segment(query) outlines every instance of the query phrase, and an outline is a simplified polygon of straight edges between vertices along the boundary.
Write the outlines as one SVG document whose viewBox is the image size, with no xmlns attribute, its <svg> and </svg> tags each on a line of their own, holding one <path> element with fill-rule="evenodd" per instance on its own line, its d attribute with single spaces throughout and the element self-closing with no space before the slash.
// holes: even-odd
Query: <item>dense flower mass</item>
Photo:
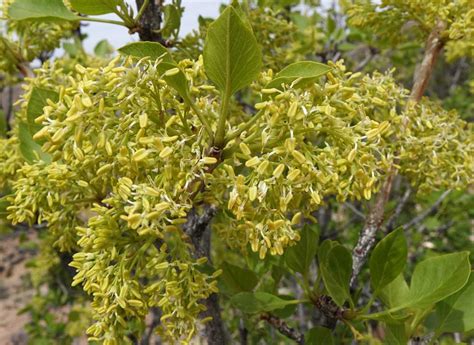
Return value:
<svg viewBox="0 0 474 345">
<path fill-rule="evenodd" d="M 457 1 L 445 0 L 435 1 L 413 0 L 384 0 L 377 4 L 364 1 L 356 1 L 354 5 L 346 5 L 350 24 L 362 28 L 369 28 L 386 40 L 393 42 L 401 42 L 405 36 L 412 36 L 423 41 L 435 27 L 440 27 L 441 31 L 440 37 L 446 43 L 446 56 L 448 60 L 453 60 L 463 56 L 474 57 L 474 8 L 471 0 L 461 0 Z"/>
<path fill-rule="evenodd" d="M 78 269 L 73 284 L 82 284 L 85 291 L 92 296 L 95 322 L 88 331 L 92 339 L 115 345 L 129 341 L 129 321 L 137 319 L 142 327 L 150 308 L 157 307 L 162 311 L 160 333 L 166 338 L 187 342 L 196 331 L 196 319 L 204 309 L 203 300 L 217 290 L 216 278 L 219 273 L 203 269 L 206 259 L 197 257 L 183 227 L 189 213 L 203 201 L 219 207 L 213 226 L 220 238 L 232 247 L 257 252 L 262 259 L 269 255 L 279 255 L 299 240 L 301 223 L 332 195 L 340 201 L 351 199 L 371 199 L 394 163 L 422 191 L 443 187 L 462 187 L 471 182 L 473 139 L 471 127 L 451 113 L 441 110 L 438 105 L 425 101 L 416 106 L 409 104 L 407 91 L 397 85 L 389 73 L 368 75 L 347 72 L 342 62 L 331 63 L 332 71 L 320 81 L 268 89 L 264 87 L 273 77 L 271 69 L 262 74 L 252 88 L 255 97 L 262 94 L 262 101 L 255 105 L 256 113 L 251 118 L 239 106 L 232 107 L 232 119 L 227 125 L 228 141 L 219 158 L 211 155 L 212 144 L 198 117 L 205 116 L 214 131 L 217 126 L 218 97 L 215 88 L 207 84 L 202 61 L 183 60 L 179 64 L 189 82 L 193 107 L 181 102 L 175 90 L 168 85 L 159 69 L 161 60 L 118 58 L 107 63 L 94 59 L 86 67 L 78 64 L 72 67 L 67 59 L 44 65 L 27 84 L 14 130 L 21 139 L 1 139 L 0 143 L 9 149 L 1 163 L 2 185 L 13 179 L 9 210 L 11 222 L 48 223 L 55 247 L 74 254 L 71 266 Z M 57 93 L 57 102 L 49 99 L 41 114 L 34 119 L 28 117 L 28 102 L 37 88 Z M 33 157 L 22 158 L 21 123 L 37 126 L 31 139 L 37 143 L 38 150 Z"/>
</svg>

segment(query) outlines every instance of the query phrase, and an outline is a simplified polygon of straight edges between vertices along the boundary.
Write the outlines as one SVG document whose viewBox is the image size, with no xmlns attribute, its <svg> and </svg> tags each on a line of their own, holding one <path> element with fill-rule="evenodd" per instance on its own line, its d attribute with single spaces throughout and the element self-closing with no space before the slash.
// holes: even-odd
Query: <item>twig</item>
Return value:
<svg viewBox="0 0 474 345">
<path fill-rule="evenodd" d="M 297 344 L 304 345 L 304 336 L 297 330 L 289 326 L 286 322 L 275 316 L 267 313 L 260 315 L 261 319 L 266 321 L 270 325 L 276 329 L 276 330 L 290 339 L 294 340 Z"/>
<path fill-rule="evenodd" d="M 444 30 L 445 26 L 444 22 L 438 20 L 438 22 L 433 30 L 430 34 L 427 40 L 424 56 L 420 66 L 418 67 L 414 77 L 414 84 L 409 98 L 413 101 L 418 102 L 422 97 L 430 79 L 435 63 L 445 43 L 441 38 L 441 32 Z"/>
<path fill-rule="evenodd" d="M 420 223 L 421 222 L 427 217 L 436 212 L 436 211 L 441 204 L 451 192 L 451 190 L 447 190 L 438 198 L 432 206 L 402 226 L 403 229 L 406 230 L 415 225 Z"/>
<path fill-rule="evenodd" d="M 410 187 L 408 187 L 396 207 L 394 212 L 391 216 L 386 223 L 385 228 L 385 232 L 388 233 L 392 231 L 394 227 L 395 222 L 401 213 L 410 196 L 412 191 Z"/>
<path fill-rule="evenodd" d="M 360 218 L 363 219 L 365 219 L 365 215 L 355 207 L 355 206 L 348 202 L 344 203 L 344 205 L 348 208 L 356 215 Z"/>
<path fill-rule="evenodd" d="M 243 319 L 240 319 L 239 324 L 239 329 L 240 345 L 247 345 L 248 343 L 248 331 L 246 327 L 245 326 Z"/>
<path fill-rule="evenodd" d="M 388 200 L 390 193 L 394 174 L 389 174 L 381 190 L 378 194 L 374 205 L 371 209 L 352 254 L 353 262 L 353 270 L 350 283 L 351 287 L 354 289 L 357 277 L 375 241 L 375 237 L 376 233 L 381 226 L 383 221 L 385 204 Z"/>
</svg>

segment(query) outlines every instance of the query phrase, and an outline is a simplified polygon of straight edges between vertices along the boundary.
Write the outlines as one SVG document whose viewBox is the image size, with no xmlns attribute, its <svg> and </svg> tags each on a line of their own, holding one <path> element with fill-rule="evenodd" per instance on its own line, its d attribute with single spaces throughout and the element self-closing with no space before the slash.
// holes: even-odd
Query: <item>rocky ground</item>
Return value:
<svg viewBox="0 0 474 345">
<path fill-rule="evenodd" d="M 28 321 L 28 315 L 24 314 L 20 315 L 18 313 L 26 304 L 34 292 L 28 286 L 26 282 L 27 272 L 25 265 L 29 258 L 33 255 L 31 251 L 20 249 L 19 243 L 20 239 L 19 235 L 12 234 L 0 236 L 0 344 L 5 345 L 18 345 L 27 344 L 27 336 L 24 330 L 24 326 Z M 34 239 L 34 232 L 28 232 L 25 236 L 29 239 Z"/>
</svg>

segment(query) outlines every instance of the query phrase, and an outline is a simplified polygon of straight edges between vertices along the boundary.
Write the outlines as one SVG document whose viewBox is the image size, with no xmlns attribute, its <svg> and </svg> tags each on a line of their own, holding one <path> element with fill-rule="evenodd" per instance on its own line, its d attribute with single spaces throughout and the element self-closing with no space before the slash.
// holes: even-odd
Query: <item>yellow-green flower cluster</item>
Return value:
<svg viewBox="0 0 474 345">
<path fill-rule="evenodd" d="M 95 311 L 94 317 L 96 321 L 88 330 L 92 340 L 97 340 L 109 344 L 119 344 L 128 343 L 127 333 L 129 321 L 144 323 L 144 319 L 152 307 L 159 307 L 162 311 L 160 333 L 164 338 L 174 342 L 182 341 L 187 342 L 196 333 L 196 321 L 200 312 L 205 309 L 201 302 L 217 290 L 214 277 L 201 272 L 198 267 L 206 262 L 205 258 L 195 261 L 190 257 L 189 250 L 176 235 L 168 234 L 167 238 L 171 247 L 152 236 L 144 237 L 128 227 L 128 223 L 119 216 L 122 212 L 121 198 L 117 196 L 103 201 L 107 206 L 96 205 L 93 210 L 96 215 L 90 219 L 87 228 L 78 228 L 81 238 L 78 242 L 82 250 L 75 254 L 71 266 L 77 268 L 78 272 L 73 281 L 73 286 L 82 283 L 85 291 L 93 297 L 92 306 Z"/>
<path fill-rule="evenodd" d="M 362 28 L 369 28 L 387 42 L 402 42 L 406 35 L 423 41 L 437 25 L 440 20 L 444 28 L 441 34 L 441 39 L 446 42 L 446 55 L 449 61 L 462 56 L 474 56 L 474 12 L 472 0 L 461 0 L 457 1 L 447 0 L 428 1 L 422 0 L 383 0 L 378 4 L 368 1 L 358 1 L 352 5 L 346 5 L 350 24 Z"/>
<path fill-rule="evenodd" d="M 32 82 L 35 86 L 56 89 L 59 95 L 59 102 L 49 102 L 35 122 L 43 127 L 33 136 L 35 140 L 43 142 L 42 149 L 51 155 L 53 163 L 41 162 L 26 164 L 17 172 L 20 176 L 13 185 L 14 194 L 11 198 L 10 219 L 15 222 L 46 222 L 57 240 L 55 244 L 62 250 L 78 251 L 72 265 L 78 269 L 74 284 L 83 283 L 86 291 L 94 296 L 93 306 L 97 322 L 88 330 L 92 337 L 111 344 L 126 342 L 127 322 L 133 320 L 142 323 L 151 306 L 159 306 L 163 312 L 161 334 L 171 339 L 189 339 L 194 333 L 197 316 L 203 309 L 202 300 L 216 291 L 214 277 L 198 270 L 203 260 L 193 260 L 180 228 L 193 204 L 194 191 L 205 178 L 209 165 L 217 162 L 215 158 L 205 156 L 209 141 L 203 129 L 199 127 L 197 117 L 177 99 L 175 91 L 166 85 L 157 69 L 157 62 L 144 60 L 137 63 L 116 59 L 107 65 L 87 68 L 78 65 L 61 80 L 56 80 L 56 65 L 47 65 L 36 73 L 40 76 Z M 198 80 L 203 77 L 202 62 L 183 61 L 181 65 L 190 79 Z M 191 94 L 197 98 L 202 93 L 210 94 L 214 88 L 202 88 L 191 82 Z M 33 84 L 28 86 L 18 119 L 26 122 L 25 109 Z M 211 111 L 218 105 L 203 99 L 196 102 L 204 111 Z M 171 243 L 180 249 L 170 253 L 165 244 L 159 246 L 160 256 L 153 249 L 156 243 Z M 154 271 L 155 266 L 137 269 L 136 265 L 151 263 L 161 264 L 163 271 Z M 128 259 L 133 255 L 136 261 Z M 58 86 L 51 85 L 54 80 Z"/>
<path fill-rule="evenodd" d="M 422 192 L 443 188 L 461 188 L 472 182 L 473 168 L 472 156 L 473 140 L 472 129 L 453 112 L 449 113 L 427 101 L 418 106 L 408 106 L 408 92 L 396 84 L 391 75 L 375 73 L 371 76 L 347 72 L 342 64 L 337 63 L 325 82 L 301 88 L 262 90 L 269 98 L 258 105 L 260 118 L 249 130 L 244 132 L 235 141 L 226 162 L 218 171 L 231 187 L 223 205 L 231 213 L 221 215 L 215 226 L 232 247 L 245 248 L 247 244 L 263 258 L 267 252 L 273 255 L 282 253 L 285 247 L 298 240 L 298 227 L 303 217 L 311 218 L 311 214 L 323 203 L 325 197 L 334 196 L 341 202 L 350 199 L 370 199 L 393 165 L 398 166 Z M 231 227 L 223 225 L 231 223 Z"/>
<path fill-rule="evenodd" d="M 423 191 L 438 188 L 462 187 L 472 179 L 472 128 L 452 114 L 427 101 L 415 106 L 408 104 L 408 92 L 396 84 L 390 74 L 375 73 L 370 76 L 346 71 L 342 62 L 331 64 L 332 70 L 326 77 L 306 85 L 285 85 L 279 89 L 267 89 L 263 86 L 272 78 L 272 71 L 262 73 L 250 92 L 262 98 L 250 126 L 242 127 L 251 117 L 235 104 L 232 108 L 226 132 L 229 140 L 220 157 L 209 156 L 212 144 L 195 111 L 205 117 L 215 132 L 220 99 L 215 88 L 207 84 L 202 61 L 183 60 L 178 64 L 188 78 L 193 105 L 184 104 L 175 90 L 166 83 L 158 67 L 160 60 L 117 58 L 106 65 L 92 62 L 90 67 L 60 63 L 46 64 L 29 83 L 17 117 L 19 121 L 27 121 L 27 105 L 33 86 L 57 90 L 59 101 L 49 101 L 35 121 L 41 128 L 33 137 L 51 157 L 51 163 L 40 161 L 22 165 L 13 184 L 9 217 L 14 222 L 47 222 L 55 245 L 61 249 L 75 252 L 72 264 L 77 270 L 73 285 L 80 284 L 92 296 L 95 322 L 89 329 L 90 338 L 109 344 L 129 343 L 130 323 L 142 325 L 152 306 L 162 310 L 160 333 L 169 340 L 187 342 L 196 332 L 195 321 L 204 308 L 202 301 L 216 291 L 215 274 L 203 273 L 204 259 L 196 259 L 183 227 L 189 212 L 202 201 L 220 206 L 213 228 L 229 246 L 244 249 L 248 246 L 263 258 L 269 254 L 278 255 L 299 239 L 299 227 L 330 195 L 342 202 L 348 199 L 370 199 L 394 164 Z M 11 174 L 12 163 L 6 162 L 3 175 Z M 436 158 L 424 160 L 426 153 Z"/>
<path fill-rule="evenodd" d="M 229 240 L 229 244 L 236 247 L 243 247 L 249 242 L 253 251 L 258 251 L 263 259 L 268 252 L 274 255 L 283 253 L 284 248 L 298 240 L 298 227 L 303 216 L 307 217 L 322 204 L 325 197 L 335 195 L 340 202 L 350 198 L 369 199 L 378 188 L 380 179 L 389 169 L 393 156 L 392 139 L 394 135 L 394 128 L 401 120 L 396 110 L 406 92 L 395 84 L 390 76 L 377 74 L 371 77 L 365 77 L 360 74 L 345 73 L 343 64 L 338 63 L 326 81 L 303 89 L 291 88 L 281 91 L 275 90 L 269 99 L 257 105 L 263 114 L 253 127 L 246 131 L 236 140 L 235 149 L 232 155 L 218 171 L 227 179 L 226 185 L 232 186 L 224 206 L 232 213 L 234 219 L 222 218 L 225 223 L 233 220 L 234 227 L 226 227 L 218 223 L 215 227 Z"/>
<path fill-rule="evenodd" d="M 91 199 L 92 191 L 73 184 L 77 179 L 76 173 L 67 166 L 55 162 L 51 164 L 39 163 L 33 165 L 25 164 L 17 173 L 20 177 L 13 182 L 12 188 L 16 193 L 9 198 L 11 204 L 8 208 L 8 218 L 14 224 L 26 222 L 31 224 L 47 222 L 50 233 L 56 240 L 51 244 L 63 251 L 70 251 L 76 246 L 77 238 L 75 234 L 75 228 L 80 221 L 78 217 L 81 205 L 85 205 L 83 201 Z"/>
<path fill-rule="evenodd" d="M 474 169 L 474 133 L 472 124 L 463 121 L 455 111 L 446 111 L 438 104 L 425 98 L 421 103 L 415 106 L 409 106 L 405 114 L 409 120 L 407 128 L 400 137 L 400 146 L 398 159 L 402 174 L 408 177 L 420 193 L 428 193 L 436 190 L 454 188 L 463 188 L 473 183 Z"/>
</svg>

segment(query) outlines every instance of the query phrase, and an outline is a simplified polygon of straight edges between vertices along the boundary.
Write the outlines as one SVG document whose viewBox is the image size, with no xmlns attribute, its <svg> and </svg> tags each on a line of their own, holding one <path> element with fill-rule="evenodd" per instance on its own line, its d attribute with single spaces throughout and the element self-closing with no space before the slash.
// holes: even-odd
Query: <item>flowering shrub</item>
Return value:
<svg viewBox="0 0 474 345">
<path fill-rule="evenodd" d="M 12 224 L 47 225 L 47 258 L 66 253 L 75 272 L 70 286 L 80 286 L 89 297 L 94 321 L 87 331 L 90 340 L 106 344 L 132 343 L 144 336 L 147 316 L 159 310 L 159 323 L 152 326 L 167 343 L 187 343 L 206 328 L 210 343 L 226 343 L 216 293 L 226 306 L 226 317 L 239 313 L 258 316 L 300 344 L 305 339 L 280 319 L 292 316 L 296 304 L 317 309 L 327 318 L 340 321 L 359 339 L 369 339 L 364 320 L 383 322 L 387 336 L 402 343 L 418 333 L 430 311 L 438 320 L 428 328 L 436 335 L 472 330 L 472 316 L 459 323 L 449 319 L 461 300 L 468 300 L 473 294 L 468 251 L 433 256 L 415 265 L 409 288 L 403 275 L 409 246 L 401 229 L 391 232 L 376 245 L 369 262 L 372 297 L 361 306 L 350 279 L 356 259 L 345 246 L 328 238 L 320 244 L 316 213 L 331 203 L 363 202 L 386 190 L 385 183 L 398 171 L 421 196 L 442 189 L 464 189 L 472 182 L 474 141 L 472 125 L 431 99 L 414 100 L 409 91 L 394 80 L 393 71 L 366 73 L 348 71 L 342 60 L 323 63 L 312 61 L 289 62 L 304 52 L 296 53 L 289 37 L 296 37 L 297 28 L 291 24 L 274 32 L 268 23 L 279 22 L 267 9 L 248 9 L 234 2 L 206 29 L 206 38 L 187 38 L 201 55 L 175 61 L 175 54 L 157 42 L 135 42 L 119 49 L 121 55 L 114 58 L 64 58 L 46 62 L 25 81 L 11 132 L 0 140 L 0 185 L 6 192 L 7 218 Z M 116 12 L 130 30 L 136 30 L 150 2 L 146 1 L 136 15 L 120 1 L 103 1 L 95 7 L 83 1 L 51 1 L 49 10 L 27 0 L 15 0 L 13 14 L 7 11 L 12 30 L 33 40 L 26 43 L 25 62 L 51 48 L 82 19 L 75 12 L 91 15 Z M 369 26 L 382 35 L 384 28 L 402 27 L 406 12 L 420 20 L 420 37 L 426 39 L 438 20 L 449 23 L 442 33 L 450 58 L 466 52 L 451 49 L 468 34 L 466 11 L 467 2 L 427 6 L 415 1 L 382 3 L 379 13 L 375 5 L 356 5 L 348 10 L 354 25 Z M 302 291 L 299 296 L 287 296 L 277 289 L 284 276 L 293 276 Z M 331 330 L 317 326 L 306 333 L 306 343 L 317 343 L 322 336 L 331 337 Z M 39 45 L 28 30 L 47 30 L 46 45 Z M 377 297 L 385 307 L 368 312 Z M 241 93 L 251 105 L 246 107 L 234 95 Z M 272 33 L 283 46 L 272 50 Z M 26 18 L 22 8 L 30 8 L 36 15 Z M 52 25 L 49 20 L 56 15 L 61 21 Z M 265 27 L 267 31 L 252 30 L 253 25 Z M 228 263 L 232 254 L 242 257 Z"/>
</svg>

